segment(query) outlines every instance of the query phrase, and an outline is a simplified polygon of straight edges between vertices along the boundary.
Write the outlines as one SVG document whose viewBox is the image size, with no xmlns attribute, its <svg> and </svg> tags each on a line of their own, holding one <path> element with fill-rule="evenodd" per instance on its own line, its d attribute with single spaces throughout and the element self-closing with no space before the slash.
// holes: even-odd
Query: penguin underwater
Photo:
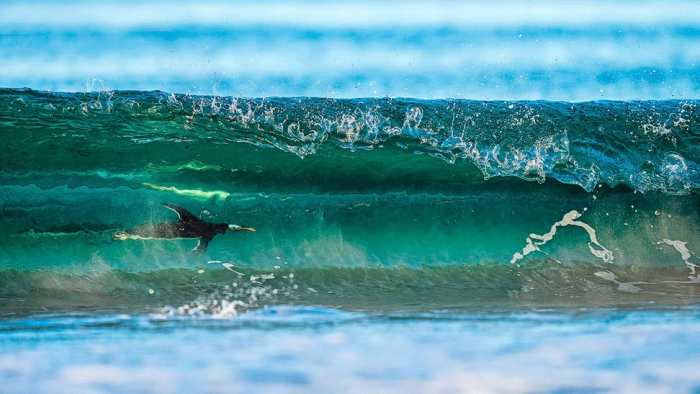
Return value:
<svg viewBox="0 0 700 394">
<path fill-rule="evenodd" d="M 214 223 L 210 223 L 198 218 L 183 208 L 169 203 L 160 203 L 165 207 L 173 211 L 178 214 L 180 220 L 173 222 L 165 222 L 153 224 L 147 224 L 131 229 L 112 233 L 114 240 L 141 239 L 170 239 L 199 238 L 199 243 L 191 252 L 197 254 L 206 252 L 208 245 L 216 235 L 226 233 L 226 231 L 242 231 L 242 230 L 255 232 L 256 230 L 249 227 L 223 223 L 218 224 Z"/>
</svg>

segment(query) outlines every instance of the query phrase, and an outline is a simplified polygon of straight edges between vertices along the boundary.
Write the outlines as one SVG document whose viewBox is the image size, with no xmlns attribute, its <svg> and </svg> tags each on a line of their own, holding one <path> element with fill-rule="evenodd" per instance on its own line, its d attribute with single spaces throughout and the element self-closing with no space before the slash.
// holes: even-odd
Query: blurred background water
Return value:
<svg viewBox="0 0 700 394">
<path fill-rule="evenodd" d="M 585 100 L 608 99 L 699 99 L 700 67 L 700 4 L 687 1 L 642 2 L 612 1 L 565 2 L 536 1 L 460 2 L 381 1 L 209 2 L 169 1 L 27 1 L 4 1 L 0 18 L 0 86 L 59 91 L 80 91 L 104 88 L 247 96 L 394 97 L 432 98 Z"/>
</svg>

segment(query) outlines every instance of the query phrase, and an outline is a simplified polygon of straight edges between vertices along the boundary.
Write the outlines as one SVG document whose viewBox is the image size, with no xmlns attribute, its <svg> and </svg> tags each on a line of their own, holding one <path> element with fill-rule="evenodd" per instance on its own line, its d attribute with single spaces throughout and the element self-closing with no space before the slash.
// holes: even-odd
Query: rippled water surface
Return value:
<svg viewBox="0 0 700 394">
<path fill-rule="evenodd" d="M 7 391 L 22 391 L 29 387 L 38 391 L 183 391 L 238 392 L 264 391 L 289 392 L 327 391 L 436 392 L 584 392 L 599 391 L 692 392 L 700 389 L 700 380 L 692 371 L 699 367 L 696 352 L 700 330 L 697 310 L 617 311 L 533 311 L 525 314 L 463 315 L 446 313 L 381 315 L 345 312 L 330 309 L 282 306 L 249 313 L 235 319 L 181 318 L 159 314 L 141 317 L 125 315 L 50 315 L 3 322 L 4 347 L 0 351 L 0 378 Z"/>
</svg>

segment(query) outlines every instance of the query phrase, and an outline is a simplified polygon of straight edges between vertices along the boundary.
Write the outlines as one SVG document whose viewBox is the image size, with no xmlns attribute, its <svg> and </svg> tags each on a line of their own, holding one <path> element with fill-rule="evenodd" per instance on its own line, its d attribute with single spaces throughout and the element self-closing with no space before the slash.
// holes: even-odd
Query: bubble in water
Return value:
<svg viewBox="0 0 700 394">
<path fill-rule="evenodd" d="M 680 193 L 691 190 L 691 186 L 688 179 L 688 167 L 683 157 L 676 153 L 671 153 L 666 156 L 663 163 L 662 172 L 665 178 L 666 188 L 669 192 Z"/>
<path fill-rule="evenodd" d="M 360 124 L 356 121 L 356 117 L 352 115 L 343 115 L 337 125 L 337 129 L 338 139 L 342 142 L 347 142 L 352 144 L 356 142 L 359 138 L 360 133 L 362 128 Z"/>
<path fill-rule="evenodd" d="M 413 136 L 417 136 L 418 132 L 418 128 L 422 120 L 423 115 L 423 111 L 418 105 L 412 105 L 407 108 L 404 124 L 404 129 L 407 129 L 409 135 Z"/>
</svg>

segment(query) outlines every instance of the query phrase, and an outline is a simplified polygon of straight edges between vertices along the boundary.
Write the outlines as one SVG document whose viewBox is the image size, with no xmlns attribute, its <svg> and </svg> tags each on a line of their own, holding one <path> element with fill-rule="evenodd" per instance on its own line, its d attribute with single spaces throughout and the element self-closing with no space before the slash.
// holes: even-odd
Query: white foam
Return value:
<svg viewBox="0 0 700 394">
<path fill-rule="evenodd" d="M 218 261 L 209 261 L 208 264 L 220 264 L 227 269 L 241 276 L 242 276 L 246 275 L 242 273 L 234 270 L 232 267 L 235 265 L 231 263 L 221 263 L 223 262 L 216 260 Z"/>
<path fill-rule="evenodd" d="M 690 251 L 687 247 L 687 243 L 679 240 L 674 240 L 664 239 L 663 242 L 669 245 L 674 247 L 681 255 L 681 257 L 686 265 L 690 270 L 690 275 L 696 275 L 696 268 L 698 268 L 697 264 L 690 262 L 691 257 L 694 256 L 697 258 L 699 258 L 696 254 Z"/>
<path fill-rule="evenodd" d="M 244 276 L 244 274 L 240 272 L 233 270 L 232 268 L 234 265 L 230 263 L 222 263 L 222 267 L 223 266 L 227 269 L 241 276 Z"/>
<path fill-rule="evenodd" d="M 212 315 L 213 318 L 219 319 L 223 319 L 238 316 L 239 312 L 237 308 L 243 309 L 248 306 L 245 302 L 236 300 L 232 301 L 223 300 L 219 303 L 221 304 L 220 310 Z"/>
<path fill-rule="evenodd" d="M 552 240 L 557 231 L 557 227 L 576 226 L 583 228 L 588 233 L 590 240 L 588 244 L 590 250 L 592 254 L 607 263 L 613 263 L 614 257 L 611 251 L 604 247 L 598 242 L 595 230 L 589 225 L 581 221 L 575 220 L 582 216 L 577 210 L 573 210 L 564 215 L 563 219 L 552 226 L 549 232 L 543 235 L 531 234 L 526 240 L 526 244 L 521 253 L 515 253 L 510 263 L 513 264 L 524 258 L 527 255 L 535 251 L 543 252 L 539 247 Z M 596 249 L 594 245 L 598 247 Z"/>
<path fill-rule="evenodd" d="M 594 275 L 614 283 L 618 285 L 618 290 L 625 292 L 635 293 L 641 290 L 639 287 L 635 286 L 631 283 L 627 283 L 621 282 L 617 280 L 617 276 L 611 272 L 607 271 L 600 271 L 594 273 Z"/>
</svg>

